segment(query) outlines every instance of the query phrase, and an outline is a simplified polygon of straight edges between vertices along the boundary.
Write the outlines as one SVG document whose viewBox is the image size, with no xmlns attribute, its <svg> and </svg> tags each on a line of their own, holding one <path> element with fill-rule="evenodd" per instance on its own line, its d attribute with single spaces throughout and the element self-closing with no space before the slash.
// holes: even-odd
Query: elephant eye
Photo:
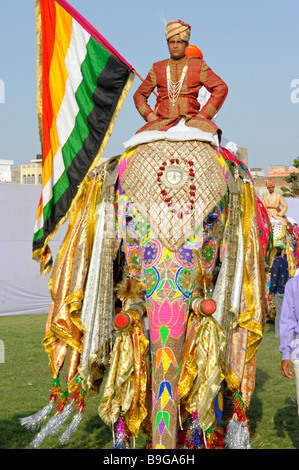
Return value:
<svg viewBox="0 0 299 470">
<path fill-rule="evenodd" d="M 213 215 L 209 215 L 206 221 L 206 225 L 210 226 L 213 225 L 213 224 L 217 219 L 218 216 L 215 214 L 211 214 Z"/>
</svg>

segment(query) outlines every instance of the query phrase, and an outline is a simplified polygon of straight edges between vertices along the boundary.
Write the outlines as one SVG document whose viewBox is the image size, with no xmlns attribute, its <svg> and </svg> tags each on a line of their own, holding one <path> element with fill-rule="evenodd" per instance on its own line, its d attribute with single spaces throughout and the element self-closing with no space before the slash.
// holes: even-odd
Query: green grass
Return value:
<svg viewBox="0 0 299 470">
<path fill-rule="evenodd" d="M 0 449 L 31 449 L 30 443 L 35 435 L 20 425 L 19 418 L 32 414 L 44 407 L 48 402 L 52 381 L 48 367 L 48 360 L 41 343 L 43 338 L 46 319 L 46 315 L 34 315 L 30 316 L 4 317 L 0 318 L 0 340 L 4 341 L 5 347 L 5 362 L 0 364 Z M 278 351 L 279 341 L 274 338 L 274 325 L 266 324 L 265 333 L 258 354 L 256 381 L 256 387 L 252 398 L 249 416 L 252 435 L 252 448 L 257 449 L 299 449 L 299 420 L 297 412 L 295 383 L 293 379 L 289 380 L 282 377 L 280 370 L 281 355 Z M 73 449 L 112 449 L 112 437 L 110 429 L 102 422 L 98 415 L 99 396 L 94 397 L 87 397 L 84 417 L 75 435 L 64 448 Z M 57 437 L 53 436 L 47 438 L 41 446 L 42 449 L 57 449 L 61 448 Z M 144 435 L 136 440 L 136 448 L 142 448 L 144 444 Z"/>
</svg>

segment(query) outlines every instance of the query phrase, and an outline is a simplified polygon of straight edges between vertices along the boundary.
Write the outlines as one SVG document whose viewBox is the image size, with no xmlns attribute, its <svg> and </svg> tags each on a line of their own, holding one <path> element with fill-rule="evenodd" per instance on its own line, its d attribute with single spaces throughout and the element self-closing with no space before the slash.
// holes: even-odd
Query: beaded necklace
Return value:
<svg viewBox="0 0 299 470">
<path fill-rule="evenodd" d="M 166 70 L 167 72 L 167 82 L 168 96 L 173 106 L 175 104 L 179 96 L 182 86 L 188 67 L 187 65 L 184 66 L 180 79 L 178 82 L 174 82 L 171 80 L 170 71 L 170 66 L 168 65 Z"/>
</svg>

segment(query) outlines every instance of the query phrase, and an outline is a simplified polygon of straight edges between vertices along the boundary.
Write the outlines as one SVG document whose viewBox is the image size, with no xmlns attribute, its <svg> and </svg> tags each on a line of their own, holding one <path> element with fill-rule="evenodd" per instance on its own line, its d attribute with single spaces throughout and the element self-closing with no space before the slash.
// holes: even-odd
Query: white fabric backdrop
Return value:
<svg viewBox="0 0 299 470">
<path fill-rule="evenodd" d="M 295 220 L 298 225 L 299 223 L 299 198 L 285 198 L 288 205 L 287 217 L 289 217 Z"/>
<path fill-rule="evenodd" d="M 26 185 L 11 183 L 0 183 L 0 251 L 1 255 L 0 272 L 0 316 L 48 313 L 51 301 L 48 289 L 48 281 L 50 276 L 41 275 L 39 264 L 32 259 L 32 241 L 34 230 L 35 217 L 41 193 L 41 185 Z M 51 251 L 54 259 L 66 231 L 67 223 L 65 223 L 50 243 Z"/>
</svg>

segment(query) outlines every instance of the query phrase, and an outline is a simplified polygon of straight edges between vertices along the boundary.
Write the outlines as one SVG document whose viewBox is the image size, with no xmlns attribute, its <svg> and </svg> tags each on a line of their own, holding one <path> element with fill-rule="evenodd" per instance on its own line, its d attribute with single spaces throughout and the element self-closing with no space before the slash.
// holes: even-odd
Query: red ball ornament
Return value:
<svg viewBox="0 0 299 470">
<path fill-rule="evenodd" d="M 132 322 L 132 318 L 128 314 L 124 313 L 121 312 L 115 316 L 114 323 L 116 327 L 120 329 L 124 329 L 128 328 L 131 324 Z"/>
<path fill-rule="evenodd" d="M 203 314 L 206 315 L 212 315 L 216 310 L 216 303 L 214 300 L 210 299 L 206 299 L 204 300 L 203 300 L 200 306 L 200 308 Z"/>
</svg>

